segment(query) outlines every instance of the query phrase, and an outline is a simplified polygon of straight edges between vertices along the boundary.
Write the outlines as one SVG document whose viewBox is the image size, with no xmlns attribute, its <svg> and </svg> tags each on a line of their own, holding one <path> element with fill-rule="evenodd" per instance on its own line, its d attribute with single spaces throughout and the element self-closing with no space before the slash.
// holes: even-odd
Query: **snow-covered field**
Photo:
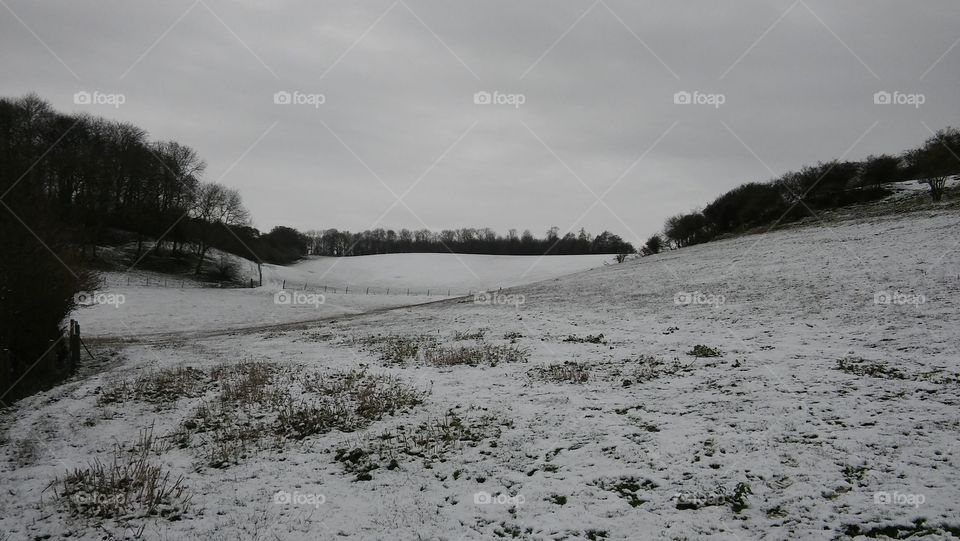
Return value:
<svg viewBox="0 0 960 541">
<path fill-rule="evenodd" d="M 435 301 L 488 289 L 527 284 L 602 266 L 614 259 L 608 255 L 531 257 L 451 254 L 392 254 L 343 258 L 312 258 L 292 266 L 264 265 L 264 286 L 251 289 L 234 288 L 222 289 L 203 288 L 188 280 L 179 288 L 180 280 L 149 272 L 105 273 L 103 290 L 91 294 L 89 303 L 74 313 L 87 336 L 132 339 L 163 333 L 180 332 L 208 333 L 212 331 L 301 322 Z M 228 255 L 237 262 L 245 279 L 258 278 L 256 264 Z M 279 302 L 274 298 L 283 286 L 287 294 Z"/>
<path fill-rule="evenodd" d="M 362 288 L 371 287 L 381 294 L 390 287 L 392 292 L 411 290 L 420 293 L 452 290 L 451 294 L 464 294 L 474 291 L 521 285 L 602 266 L 615 261 L 612 255 L 540 256 L 506 256 L 438 253 L 434 254 L 393 254 L 336 258 L 332 257 L 313 257 L 291 266 L 264 265 L 264 281 L 278 284 L 284 281 L 295 286 L 303 283 L 324 285 L 341 289 L 345 287 Z M 244 271 L 251 277 L 257 277 L 256 268 L 248 264 Z"/>
<path fill-rule="evenodd" d="M 105 359 L 75 380 L 22 401 L 4 414 L 0 539 L 55 537 L 67 532 L 74 538 L 221 539 L 638 539 L 829 539 L 860 535 L 941 538 L 960 535 L 960 331 L 960 212 L 942 209 L 786 230 L 706 244 L 505 291 L 481 305 L 465 298 L 342 318 L 293 328 L 120 345 L 94 352 Z M 90 463 L 115 464 L 151 465 L 185 489 L 159 491 L 148 506 L 141 492 L 109 488 L 109 470 L 100 477 Z"/>
</svg>

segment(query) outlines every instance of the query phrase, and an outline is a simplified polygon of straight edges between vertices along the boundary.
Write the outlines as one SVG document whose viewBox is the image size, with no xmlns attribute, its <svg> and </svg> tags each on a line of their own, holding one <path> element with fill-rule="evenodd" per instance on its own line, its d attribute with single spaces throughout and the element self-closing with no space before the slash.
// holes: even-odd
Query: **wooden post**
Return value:
<svg viewBox="0 0 960 541">
<path fill-rule="evenodd" d="M 408 287 L 406 292 L 407 296 L 409 296 L 410 295 L 410 291 Z"/>
<path fill-rule="evenodd" d="M 387 288 L 386 294 L 389 295 L 390 291 L 390 288 Z"/>
<path fill-rule="evenodd" d="M 430 296 L 430 289 L 428 289 L 427 292 L 427 296 Z"/>
<path fill-rule="evenodd" d="M 369 287 L 366 288 L 366 293 L 364 294 L 369 295 Z"/>
<path fill-rule="evenodd" d="M 71 319 L 70 324 L 69 346 L 70 352 L 70 359 L 72 368 L 76 368 L 79 364 L 80 358 L 80 326 L 76 320 Z"/>
<path fill-rule="evenodd" d="M 285 289 L 285 278 L 282 282 L 282 286 L 281 289 Z"/>
</svg>

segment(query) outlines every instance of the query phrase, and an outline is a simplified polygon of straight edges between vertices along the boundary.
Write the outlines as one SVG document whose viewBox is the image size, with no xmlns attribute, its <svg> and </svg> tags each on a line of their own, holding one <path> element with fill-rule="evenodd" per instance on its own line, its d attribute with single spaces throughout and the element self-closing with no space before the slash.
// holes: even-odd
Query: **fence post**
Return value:
<svg viewBox="0 0 960 541">
<path fill-rule="evenodd" d="M 410 295 L 410 291 L 408 287 L 406 292 L 407 296 L 409 296 Z"/>
<path fill-rule="evenodd" d="M 366 288 L 366 293 L 364 294 L 369 295 L 369 287 Z"/>
<path fill-rule="evenodd" d="M 324 286 L 324 293 L 328 292 L 327 291 L 327 286 Z"/>
<path fill-rule="evenodd" d="M 72 368 L 76 368 L 79 364 L 80 358 L 80 328 L 79 323 L 75 320 L 71 319 L 70 326 L 69 344 L 70 354 L 70 359 Z"/>
<path fill-rule="evenodd" d="M 387 296 L 388 294 L 389 296 L 390 288 L 387 288 L 386 292 Z"/>
<path fill-rule="evenodd" d="M 254 279 L 252 278 L 250 278 L 250 286 L 248 287 L 253 288 L 254 286 Z"/>
<path fill-rule="evenodd" d="M 430 296 L 430 289 L 428 289 L 427 292 L 427 296 Z"/>
<path fill-rule="evenodd" d="M 281 289 L 285 289 L 285 278 L 282 282 L 282 286 Z"/>
<path fill-rule="evenodd" d="M 349 292 L 349 286 L 346 286 L 345 289 L 345 294 L 348 294 Z"/>
</svg>

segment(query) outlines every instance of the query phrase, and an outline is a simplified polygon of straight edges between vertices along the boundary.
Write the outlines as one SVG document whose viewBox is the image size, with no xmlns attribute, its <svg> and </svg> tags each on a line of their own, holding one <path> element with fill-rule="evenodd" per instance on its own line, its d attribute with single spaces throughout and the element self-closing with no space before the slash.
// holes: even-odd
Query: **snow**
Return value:
<svg viewBox="0 0 960 541">
<path fill-rule="evenodd" d="M 710 243 L 503 291 L 523 298 L 523 305 L 479 304 L 461 298 L 285 328 L 212 336 L 180 334 L 160 343 L 113 344 L 117 355 L 71 382 L 19 402 L 5 417 L 7 461 L 0 470 L 0 529 L 16 539 L 70 532 L 73 538 L 131 537 L 144 519 L 98 521 L 72 518 L 47 487 L 56 476 L 97 459 L 109 461 L 114 444 L 136 441 L 138 431 L 153 426 L 155 435 L 169 434 L 204 398 L 183 398 L 172 407 L 158 408 L 139 400 L 104 406 L 96 403 L 109 381 L 167 367 L 262 361 L 326 373 L 365 367 L 373 374 L 387 373 L 430 393 L 423 405 L 387 417 L 353 433 L 333 432 L 285 442 L 282 449 L 262 451 L 224 470 L 204 467 L 189 449 L 170 449 L 156 458 L 190 486 L 194 509 L 180 520 L 147 519 L 143 538 L 368 539 L 610 538 L 729 539 L 844 538 L 846 534 L 892 526 L 910 527 L 919 518 L 934 529 L 924 537 L 941 539 L 960 528 L 959 336 L 955 322 L 960 304 L 960 213 L 945 207 L 856 221 L 837 221 Z M 433 462 L 401 452 L 396 469 L 376 468 L 370 481 L 356 481 L 333 456 L 338 448 L 371 447 L 383 433 L 440 419 L 452 411 L 483 433 L 477 446 L 464 441 Z M 484 329 L 486 342 L 528 348 L 529 361 L 477 367 L 390 363 L 354 340 L 377 335 L 430 336 L 446 346 L 477 343 L 454 338 L 454 333 Z M 584 384 L 543 381 L 534 368 L 568 361 L 583 363 L 591 373 Z M 183 290 L 183 301 L 200 292 L 214 296 L 197 302 L 211 307 L 218 296 L 252 296 L 222 309 L 257 313 L 261 290 Z M 513 498 L 519 505 L 475 502 L 481 492 Z M 696 344 L 718 349 L 722 356 L 696 358 L 687 354 Z M 278 490 L 321 504 L 275 503 Z M 742 510 L 734 504 L 738 485 L 749 488 Z M 32 460 L 21 459 L 29 440 L 38 448 Z M 217 316 L 212 308 L 190 326 Z M 598 343 L 573 339 L 601 335 Z"/>
<path fill-rule="evenodd" d="M 264 287 L 211 289 L 194 280 L 168 277 L 152 272 L 105 273 L 101 299 L 80 308 L 72 316 L 80 322 L 84 333 L 89 336 L 131 339 L 174 332 L 208 333 L 213 331 L 310 321 L 414 304 L 432 302 L 452 296 L 462 296 L 482 290 L 529 283 L 602 266 L 613 257 L 608 255 L 521 257 L 451 254 L 391 254 L 342 258 L 315 257 L 289 267 L 264 264 Z M 234 257 L 247 278 L 257 278 L 256 264 L 248 260 Z M 276 304 L 275 295 L 284 287 L 294 297 L 289 304 Z M 215 259 L 222 255 L 214 250 L 211 257 Z"/>
<path fill-rule="evenodd" d="M 420 293 L 452 289 L 454 293 L 464 294 L 473 291 L 521 285 L 599 267 L 613 262 L 613 255 L 506 256 L 438 253 L 434 254 L 396 254 L 344 257 L 313 257 L 288 267 L 264 265 L 264 280 L 276 284 L 286 280 L 288 284 L 319 284 L 342 289 L 346 286 L 361 288 L 371 287 L 382 293 L 389 287 L 395 292 L 409 289 Z M 248 266 L 246 271 L 252 278 L 257 278 L 256 269 Z"/>
</svg>

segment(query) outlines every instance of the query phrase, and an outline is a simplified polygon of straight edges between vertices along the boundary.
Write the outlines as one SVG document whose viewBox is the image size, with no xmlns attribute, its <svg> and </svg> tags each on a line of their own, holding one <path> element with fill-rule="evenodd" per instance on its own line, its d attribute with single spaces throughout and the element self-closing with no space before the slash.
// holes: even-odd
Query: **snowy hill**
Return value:
<svg viewBox="0 0 960 541">
<path fill-rule="evenodd" d="M 258 538 L 266 530 L 275 538 L 638 538 L 704 539 L 901 537 L 947 538 L 960 532 L 960 455 L 957 414 L 960 397 L 960 339 L 955 320 L 960 308 L 960 212 L 934 208 L 910 214 L 831 222 L 711 243 L 508 290 L 477 301 L 463 298 L 293 327 L 214 336 L 172 335 L 161 343 L 116 345 L 115 361 L 89 369 L 87 377 L 23 400 L 5 418 L 7 458 L 1 471 L 0 526 L 17 539 L 70 530 L 80 539 L 143 529 L 143 538 Z M 164 514 L 141 518 L 142 501 L 131 501 L 121 517 L 85 522 L 77 498 L 90 498 L 65 471 L 134 456 L 146 445 L 146 460 L 187 488 L 162 500 Z M 143 430 L 151 430 L 158 443 L 143 444 Z"/>
</svg>

